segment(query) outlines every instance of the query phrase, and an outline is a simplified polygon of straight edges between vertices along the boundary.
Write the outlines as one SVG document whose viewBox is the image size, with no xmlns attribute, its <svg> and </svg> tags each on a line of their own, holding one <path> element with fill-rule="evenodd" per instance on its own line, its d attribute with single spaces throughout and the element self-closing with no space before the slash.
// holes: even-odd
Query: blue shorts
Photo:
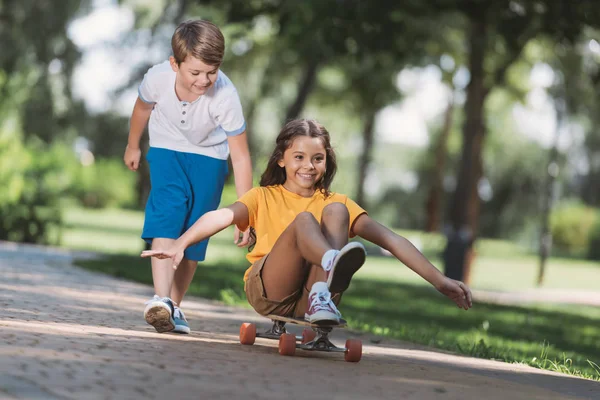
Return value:
<svg viewBox="0 0 600 400">
<path fill-rule="evenodd" d="M 224 184 L 228 171 L 227 161 L 196 154 L 151 147 L 146 156 L 150 170 L 151 189 L 145 211 L 145 218 L 142 239 L 151 244 L 154 238 L 167 238 L 176 239 L 198 220 L 202 215 L 217 208 L 220 202 Z M 205 257 L 208 239 L 191 246 L 185 250 L 185 258 L 196 261 L 203 261 Z"/>
</svg>

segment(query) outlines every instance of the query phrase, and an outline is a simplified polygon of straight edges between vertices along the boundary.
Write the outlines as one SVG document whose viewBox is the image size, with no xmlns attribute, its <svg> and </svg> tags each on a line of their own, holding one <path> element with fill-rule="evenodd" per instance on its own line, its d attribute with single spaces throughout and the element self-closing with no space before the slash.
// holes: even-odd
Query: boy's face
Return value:
<svg viewBox="0 0 600 400">
<path fill-rule="evenodd" d="M 218 75 L 218 66 L 207 65 L 200 60 L 189 55 L 181 64 L 177 65 L 175 59 L 171 55 L 170 62 L 173 71 L 177 73 L 176 84 L 178 89 L 186 91 L 186 94 L 190 94 L 198 96 L 204 95 L 217 79 Z"/>
<path fill-rule="evenodd" d="M 284 167 L 286 172 L 286 180 L 283 186 L 288 190 L 294 193 L 304 196 L 313 196 L 316 183 L 324 176 L 326 169 L 326 151 L 321 139 L 307 136 L 298 136 L 294 140 L 289 148 L 284 153 L 283 158 L 278 163 L 279 167 Z"/>
</svg>

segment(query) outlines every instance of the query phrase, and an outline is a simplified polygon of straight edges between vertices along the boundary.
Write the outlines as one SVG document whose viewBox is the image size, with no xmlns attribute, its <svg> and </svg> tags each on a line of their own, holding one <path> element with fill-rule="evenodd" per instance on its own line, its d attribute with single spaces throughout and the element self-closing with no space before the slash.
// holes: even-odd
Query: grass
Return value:
<svg viewBox="0 0 600 400">
<path fill-rule="evenodd" d="M 394 259 L 377 255 L 377 250 L 370 248 L 370 256 L 364 268 L 359 271 L 340 308 L 345 317 L 353 328 L 379 335 L 431 346 L 471 356 L 524 364 L 592 379 L 600 380 L 600 310 L 592 307 L 553 305 L 518 307 L 478 303 L 468 312 L 458 309 L 421 279 Z M 111 210 L 92 211 L 72 209 L 67 211 L 63 246 L 75 249 L 99 251 L 107 256 L 94 260 L 80 260 L 76 263 L 85 268 L 148 284 L 152 283 L 148 261 L 137 257 L 143 245 L 139 235 L 143 222 L 142 213 Z M 189 290 L 190 294 L 247 307 L 242 282 L 243 272 L 248 265 L 244 258 L 244 250 L 232 247 L 232 230 L 227 230 L 212 238 L 206 262 L 201 263 Z M 478 245 L 478 255 L 473 277 L 473 287 L 507 291 L 534 287 L 538 261 L 517 245 L 508 242 L 483 240 Z M 600 273 L 597 263 L 553 258 L 549 263 L 545 287 L 562 288 L 597 289 Z M 413 232 L 401 232 L 422 250 L 436 265 L 440 265 L 438 255 L 444 242 L 442 237 Z"/>
</svg>

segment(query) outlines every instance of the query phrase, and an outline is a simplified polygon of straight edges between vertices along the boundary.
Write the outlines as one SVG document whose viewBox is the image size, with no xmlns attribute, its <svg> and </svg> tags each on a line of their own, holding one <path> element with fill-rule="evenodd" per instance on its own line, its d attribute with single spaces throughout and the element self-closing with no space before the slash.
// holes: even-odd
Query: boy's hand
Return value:
<svg viewBox="0 0 600 400">
<path fill-rule="evenodd" d="M 237 226 L 235 226 L 234 233 L 234 244 L 235 244 L 239 247 L 245 247 L 249 245 L 250 243 L 250 228 L 248 228 L 245 232 L 241 233 Z"/>
<path fill-rule="evenodd" d="M 457 304 L 458 307 L 467 310 L 472 307 L 472 297 L 471 292 L 468 286 L 462 282 L 446 277 L 439 286 L 437 290 L 448 297 Z"/>
<path fill-rule="evenodd" d="M 148 250 L 142 251 L 141 256 L 142 258 L 155 257 L 161 259 L 172 259 L 173 263 L 173 269 L 177 269 L 177 268 L 184 256 L 184 250 L 179 250 L 171 249 L 169 250 Z"/>
<path fill-rule="evenodd" d="M 124 163 L 130 170 L 135 171 L 138 169 L 141 156 L 141 148 L 134 148 L 127 145 L 124 156 Z"/>
</svg>

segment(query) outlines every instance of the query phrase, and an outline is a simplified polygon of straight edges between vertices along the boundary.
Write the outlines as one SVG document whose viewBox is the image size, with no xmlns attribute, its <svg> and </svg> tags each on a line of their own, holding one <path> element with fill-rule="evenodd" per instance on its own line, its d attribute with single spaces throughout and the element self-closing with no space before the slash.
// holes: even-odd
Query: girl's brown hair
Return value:
<svg viewBox="0 0 600 400">
<path fill-rule="evenodd" d="M 176 28 L 171 41 L 173 56 L 178 65 L 185 61 L 186 57 L 190 55 L 200 60 L 204 63 L 211 66 L 220 66 L 224 57 L 225 41 L 222 33 L 218 27 L 209 21 L 203 20 L 190 20 L 182 23 Z"/>
<path fill-rule="evenodd" d="M 316 120 L 300 119 L 296 119 L 288 122 L 281 130 L 276 140 L 276 145 L 268 162 L 265 170 L 261 177 L 260 186 L 270 186 L 283 184 L 286 180 L 286 176 L 285 169 L 277 164 L 283 157 L 285 151 L 291 147 L 294 140 L 300 136 L 306 136 L 316 138 L 320 138 L 326 151 L 326 170 L 323 176 L 315 185 L 316 190 L 320 190 L 326 196 L 330 195 L 329 189 L 333 179 L 337 170 L 337 165 L 335 153 L 331 145 L 329 132 L 320 124 Z"/>
</svg>

